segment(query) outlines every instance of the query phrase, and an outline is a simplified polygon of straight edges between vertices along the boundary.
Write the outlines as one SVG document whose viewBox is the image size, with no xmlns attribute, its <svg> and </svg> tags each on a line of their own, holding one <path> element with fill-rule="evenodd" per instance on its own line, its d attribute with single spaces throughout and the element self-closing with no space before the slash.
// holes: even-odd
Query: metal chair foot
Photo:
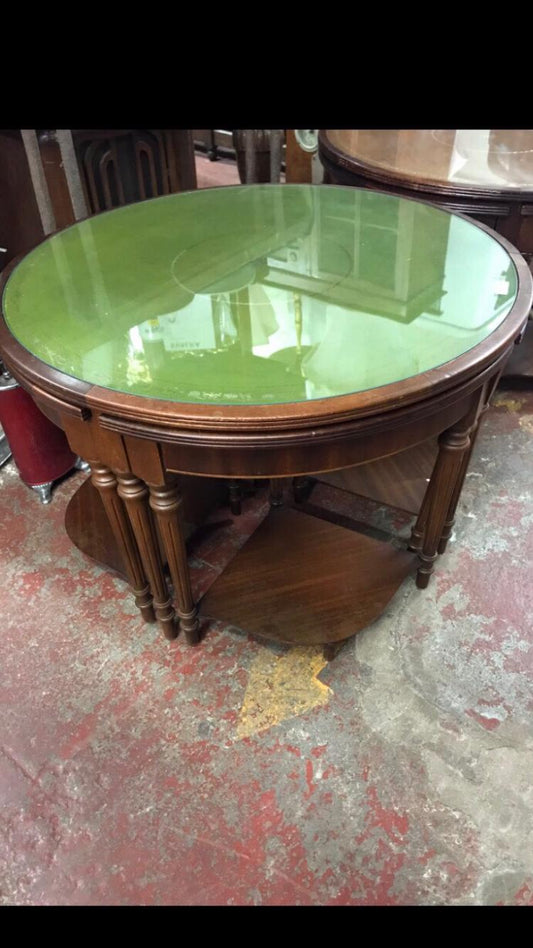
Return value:
<svg viewBox="0 0 533 948">
<path fill-rule="evenodd" d="M 51 501 L 51 494 L 52 490 L 53 482 L 49 482 L 44 484 L 38 485 L 33 485 L 32 488 L 38 495 L 42 504 L 49 504 Z"/>
<path fill-rule="evenodd" d="M 85 473 L 91 473 L 91 468 L 89 463 L 80 457 L 78 456 L 74 464 L 74 469 L 82 471 Z"/>
</svg>

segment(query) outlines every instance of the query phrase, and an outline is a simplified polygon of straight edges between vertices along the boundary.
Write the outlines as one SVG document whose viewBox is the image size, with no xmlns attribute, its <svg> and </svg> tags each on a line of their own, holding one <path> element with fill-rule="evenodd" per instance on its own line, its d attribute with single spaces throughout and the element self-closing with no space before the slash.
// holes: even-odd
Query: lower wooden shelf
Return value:
<svg viewBox="0 0 533 948">
<path fill-rule="evenodd" d="M 343 641 L 367 626 L 379 616 L 403 581 L 416 565 L 416 555 L 396 548 L 390 543 L 375 539 L 291 508 L 274 508 L 208 591 L 200 603 L 200 613 L 233 625 L 257 637 L 292 645 L 325 645 Z"/>
<path fill-rule="evenodd" d="M 73 496 L 68 504 L 65 516 L 65 528 L 70 539 L 79 550 L 102 566 L 111 569 L 127 582 L 127 577 L 121 553 L 106 515 L 100 495 L 88 477 Z M 187 540 L 201 524 L 213 508 L 224 502 L 227 490 L 225 481 L 207 478 L 183 476 L 179 480 L 183 496 L 183 511 L 185 535 Z M 162 544 L 160 551 L 164 562 L 165 560 Z"/>
</svg>

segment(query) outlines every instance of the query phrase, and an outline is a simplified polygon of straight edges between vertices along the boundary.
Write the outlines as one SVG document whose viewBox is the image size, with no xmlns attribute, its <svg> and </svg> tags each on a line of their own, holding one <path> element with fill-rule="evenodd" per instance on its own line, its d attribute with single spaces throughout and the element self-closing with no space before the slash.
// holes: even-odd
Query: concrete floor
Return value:
<svg viewBox="0 0 533 948">
<path fill-rule="evenodd" d="M 533 559 L 533 393 L 499 393 L 480 435 L 460 505 L 456 537 L 427 590 L 419 592 L 408 578 L 380 619 L 354 639 L 327 665 L 318 648 L 273 648 L 214 622 L 198 649 L 187 648 L 181 636 L 172 644 L 140 620 L 125 584 L 86 559 L 69 541 L 62 527 L 65 505 L 84 477 L 78 472 L 58 485 L 47 508 L 19 480 L 12 461 L 0 470 L 0 557 L 3 593 L 0 650 L 0 892 L 3 905 L 533 905 L 533 667 L 531 563 Z M 266 510 L 264 498 L 246 499 L 243 516 L 193 550 L 192 564 L 196 594 L 206 589 Z M 405 517 L 388 520 L 405 533 Z"/>
</svg>

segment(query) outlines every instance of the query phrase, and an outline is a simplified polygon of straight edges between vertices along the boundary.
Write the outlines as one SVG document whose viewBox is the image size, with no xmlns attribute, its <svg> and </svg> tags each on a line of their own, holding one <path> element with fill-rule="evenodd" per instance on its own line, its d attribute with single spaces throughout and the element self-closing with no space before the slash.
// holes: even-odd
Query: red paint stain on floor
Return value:
<svg viewBox="0 0 533 948">
<path fill-rule="evenodd" d="M 473 709 L 468 709 L 465 713 L 488 731 L 493 731 L 503 723 L 499 719 L 487 717 L 479 713 Z"/>
<path fill-rule="evenodd" d="M 323 757 L 326 752 L 327 748 L 326 744 L 312 748 L 311 753 L 313 757 L 318 758 Z"/>
<path fill-rule="evenodd" d="M 516 893 L 512 902 L 517 905 L 533 906 L 533 883 L 525 882 Z"/>
<path fill-rule="evenodd" d="M 409 821 L 407 815 L 398 813 L 395 809 L 385 807 L 381 804 L 376 786 L 370 786 L 367 790 L 367 798 L 369 809 L 367 820 L 369 827 L 381 827 L 393 842 L 400 842 L 407 832 L 409 827 Z"/>
<path fill-rule="evenodd" d="M 306 799 L 310 797 L 316 790 L 316 786 L 313 782 L 313 766 L 312 761 L 308 760 L 306 763 L 306 775 L 307 791 L 305 795 Z"/>
</svg>

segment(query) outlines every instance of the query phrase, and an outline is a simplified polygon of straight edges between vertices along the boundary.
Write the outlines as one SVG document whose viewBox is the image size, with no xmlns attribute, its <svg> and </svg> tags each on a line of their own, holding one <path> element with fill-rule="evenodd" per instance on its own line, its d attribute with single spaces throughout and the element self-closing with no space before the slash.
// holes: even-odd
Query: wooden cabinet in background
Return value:
<svg viewBox="0 0 533 948">
<path fill-rule="evenodd" d="M 84 129 L 71 131 L 85 200 L 90 215 L 125 204 L 196 187 L 196 176 L 192 130 L 182 129 Z M 30 249 L 43 239 L 44 233 L 20 130 L 0 130 L 0 246 L 7 248 L 1 256 L 0 266 Z M 44 174 L 57 230 L 74 222 L 75 218 L 55 130 L 36 130 Z"/>
</svg>

